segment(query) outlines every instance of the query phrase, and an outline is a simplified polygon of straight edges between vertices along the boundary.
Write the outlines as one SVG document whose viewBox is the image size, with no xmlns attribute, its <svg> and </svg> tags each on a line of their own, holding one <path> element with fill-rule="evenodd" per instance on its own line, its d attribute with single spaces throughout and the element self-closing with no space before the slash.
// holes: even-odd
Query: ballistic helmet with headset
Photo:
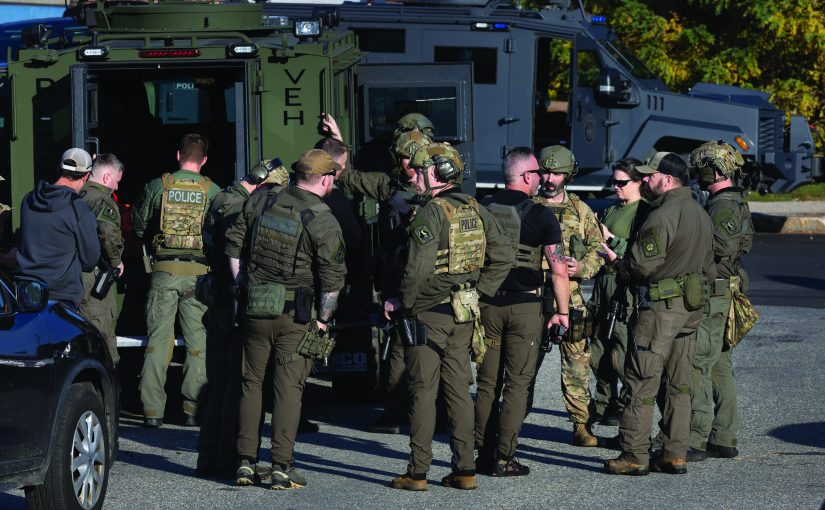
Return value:
<svg viewBox="0 0 825 510">
<path fill-rule="evenodd" d="M 691 152 L 690 159 L 691 165 L 700 172 L 699 179 L 701 185 L 709 185 L 734 177 L 737 172 L 744 166 L 744 159 L 740 153 L 730 145 L 721 140 L 707 142 Z M 714 171 L 718 172 L 722 177 L 719 179 L 715 178 Z"/>
<path fill-rule="evenodd" d="M 413 155 L 410 161 L 410 166 L 414 168 L 425 169 L 435 165 L 435 176 L 441 181 L 446 183 L 460 185 L 463 179 L 464 164 L 458 151 L 448 143 L 431 143 L 418 149 Z M 434 187 L 428 180 L 425 173 L 425 182 L 430 189 L 438 189 L 445 186 Z"/>
<path fill-rule="evenodd" d="M 545 172 L 567 174 L 565 182 L 569 183 L 576 174 L 578 169 L 578 163 L 575 158 L 573 153 L 565 147 L 558 145 L 543 148 L 541 151 L 538 160 L 539 165 Z"/>
<path fill-rule="evenodd" d="M 263 160 L 257 164 L 248 172 L 247 177 L 252 184 L 259 185 L 265 183 L 273 183 L 279 185 L 285 185 L 288 178 L 288 172 L 279 158 L 267 160 Z"/>
<path fill-rule="evenodd" d="M 424 146 L 432 143 L 432 140 L 422 132 L 416 130 L 402 133 L 398 136 L 393 146 L 393 150 L 398 157 L 410 159 L 415 152 L 420 148 Z"/>
<path fill-rule="evenodd" d="M 425 116 L 419 113 L 410 113 L 403 116 L 398 120 L 394 134 L 396 138 L 402 133 L 415 130 L 420 131 L 430 137 L 434 136 L 434 127 L 431 121 Z"/>
</svg>

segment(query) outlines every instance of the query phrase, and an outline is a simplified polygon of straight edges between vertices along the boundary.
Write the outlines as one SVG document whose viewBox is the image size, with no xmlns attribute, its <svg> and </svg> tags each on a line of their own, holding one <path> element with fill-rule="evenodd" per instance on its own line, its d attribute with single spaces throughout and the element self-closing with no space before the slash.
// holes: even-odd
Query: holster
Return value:
<svg viewBox="0 0 825 510">
<path fill-rule="evenodd" d="M 117 268 L 109 268 L 104 270 L 100 270 L 95 280 L 94 285 L 91 291 L 91 296 L 97 299 L 104 299 L 107 295 L 112 285 L 116 280 L 118 271 Z"/>
<path fill-rule="evenodd" d="M 294 321 L 301 324 L 306 324 L 310 322 L 312 318 L 313 296 L 313 290 L 305 287 L 299 287 L 295 289 L 294 303 L 295 311 Z"/>
<path fill-rule="evenodd" d="M 204 275 L 198 276 L 196 280 L 195 291 L 195 296 L 197 300 L 209 306 L 213 305 L 215 296 L 214 292 L 215 288 L 214 281 L 215 281 L 213 273 L 208 273 Z"/>
<path fill-rule="evenodd" d="M 405 347 L 423 346 L 427 344 L 427 329 L 426 324 L 417 320 L 416 316 L 408 315 L 399 319 L 397 326 L 400 337 Z"/>
</svg>

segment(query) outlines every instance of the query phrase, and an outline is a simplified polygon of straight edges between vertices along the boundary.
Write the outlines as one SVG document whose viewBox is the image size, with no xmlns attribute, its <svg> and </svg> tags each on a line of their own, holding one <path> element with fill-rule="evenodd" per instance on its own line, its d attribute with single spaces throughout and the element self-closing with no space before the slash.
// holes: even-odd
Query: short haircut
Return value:
<svg viewBox="0 0 825 510">
<path fill-rule="evenodd" d="M 514 175 L 513 170 L 516 164 L 535 155 L 529 147 L 521 146 L 512 149 L 504 156 L 502 163 L 502 172 L 505 183 L 511 183 L 516 181 L 519 176 L 518 175 Z"/>
<path fill-rule="evenodd" d="M 315 145 L 313 148 L 323 150 L 329 154 L 334 160 L 348 153 L 348 146 L 343 142 L 334 138 L 321 138 Z"/>
<path fill-rule="evenodd" d="M 636 182 L 641 181 L 644 175 L 636 170 L 636 166 L 642 165 L 642 161 L 636 158 L 630 157 L 619 160 L 615 163 L 612 170 L 618 170 L 626 172 L 632 180 Z"/>
<path fill-rule="evenodd" d="M 82 173 L 68 171 L 63 169 L 58 169 L 58 174 L 59 178 L 64 178 L 70 181 L 78 181 L 90 174 L 86 172 Z"/>
<path fill-rule="evenodd" d="M 94 161 L 91 172 L 95 177 L 99 177 L 100 173 L 103 168 L 109 168 L 121 173 L 124 171 L 124 165 L 113 153 L 100 153 Z"/>
<path fill-rule="evenodd" d="M 181 140 L 179 149 L 181 162 L 194 162 L 199 163 L 207 156 L 209 143 L 207 138 L 199 134 L 190 133 L 183 136 Z"/>
<path fill-rule="evenodd" d="M 297 183 L 303 183 L 313 185 L 319 182 L 324 176 L 323 174 L 306 174 L 295 172 L 292 175 L 293 180 Z"/>
</svg>

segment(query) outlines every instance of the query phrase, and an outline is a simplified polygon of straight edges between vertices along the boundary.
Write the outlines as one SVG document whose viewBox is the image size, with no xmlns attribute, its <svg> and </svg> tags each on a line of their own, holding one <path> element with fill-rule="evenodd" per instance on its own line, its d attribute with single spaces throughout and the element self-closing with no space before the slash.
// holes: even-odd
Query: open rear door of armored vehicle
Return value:
<svg viewBox="0 0 825 510">
<path fill-rule="evenodd" d="M 472 63 L 457 63 L 453 64 L 383 64 L 363 65 L 358 68 L 357 81 L 361 123 L 358 136 L 361 148 L 359 168 L 367 170 L 385 170 L 395 162 L 387 160 L 397 119 L 409 113 L 421 113 L 430 119 L 435 127 L 435 140 L 448 142 L 456 147 L 464 158 L 465 172 L 462 188 L 466 192 L 474 195 L 476 178 L 472 108 Z"/>
</svg>

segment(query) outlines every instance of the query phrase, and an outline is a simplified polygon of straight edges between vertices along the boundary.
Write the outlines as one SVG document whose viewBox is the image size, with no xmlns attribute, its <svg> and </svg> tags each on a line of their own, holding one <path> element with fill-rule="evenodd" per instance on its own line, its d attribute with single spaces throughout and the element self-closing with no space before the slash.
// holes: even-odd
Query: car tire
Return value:
<svg viewBox="0 0 825 510">
<path fill-rule="evenodd" d="M 92 384 L 84 382 L 71 385 L 65 403 L 58 416 L 58 425 L 43 485 L 24 488 L 29 509 L 44 510 L 73 509 L 98 510 L 102 507 L 107 488 L 110 464 L 108 426 L 101 397 Z"/>
</svg>

